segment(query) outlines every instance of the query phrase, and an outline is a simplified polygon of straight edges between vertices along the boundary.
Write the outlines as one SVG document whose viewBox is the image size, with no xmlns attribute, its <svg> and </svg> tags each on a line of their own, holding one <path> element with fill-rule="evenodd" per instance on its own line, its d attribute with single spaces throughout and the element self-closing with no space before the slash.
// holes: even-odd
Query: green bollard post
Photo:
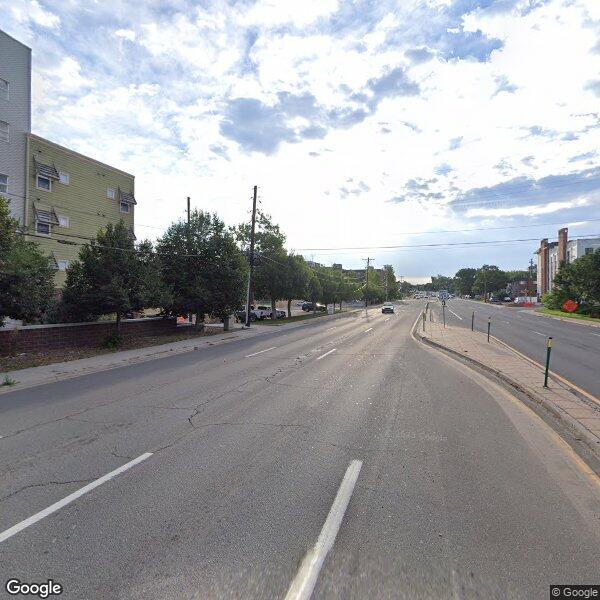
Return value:
<svg viewBox="0 0 600 600">
<path fill-rule="evenodd" d="M 553 340 L 554 339 L 550 336 L 547 341 L 547 346 L 546 361 L 545 368 L 544 383 L 544 387 L 548 388 L 548 379 L 550 359 L 551 352 Z"/>
</svg>

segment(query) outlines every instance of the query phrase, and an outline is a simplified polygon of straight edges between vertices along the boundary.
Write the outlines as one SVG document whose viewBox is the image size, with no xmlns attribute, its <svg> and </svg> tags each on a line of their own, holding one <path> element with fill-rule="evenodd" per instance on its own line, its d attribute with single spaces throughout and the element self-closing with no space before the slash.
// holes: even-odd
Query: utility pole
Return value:
<svg viewBox="0 0 600 600">
<path fill-rule="evenodd" d="M 248 286 L 247 293 L 246 316 L 246 326 L 250 328 L 251 318 L 250 309 L 252 297 L 252 281 L 254 261 L 255 232 L 256 216 L 257 192 L 257 186 L 255 185 L 253 189 L 253 202 L 251 226 L 250 249 L 249 263 Z"/>
<path fill-rule="evenodd" d="M 366 269 L 366 274 L 365 295 L 365 307 L 366 315 L 368 312 L 368 295 L 369 275 L 369 271 L 370 261 L 375 259 L 368 257 L 367 258 L 362 260 L 366 260 L 367 264 Z"/>
<path fill-rule="evenodd" d="M 386 303 L 388 300 L 388 273 L 386 269 L 385 271 L 385 297 Z"/>
<path fill-rule="evenodd" d="M 186 239 L 187 247 L 186 251 L 188 255 L 191 254 L 190 241 L 190 198 L 188 195 L 187 200 L 187 218 Z M 192 320 L 192 312 L 188 312 L 188 320 L 191 324 Z M 185 261 L 189 263 L 189 258 Z M 198 319 L 198 314 L 195 318 Z"/>
<path fill-rule="evenodd" d="M 528 284 L 527 296 L 530 297 L 534 296 L 533 291 L 533 287 L 532 276 L 534 264 L 533 259 L 530 258 L 529 268 L 528 271 L 529 271 Z"/>
</svg>

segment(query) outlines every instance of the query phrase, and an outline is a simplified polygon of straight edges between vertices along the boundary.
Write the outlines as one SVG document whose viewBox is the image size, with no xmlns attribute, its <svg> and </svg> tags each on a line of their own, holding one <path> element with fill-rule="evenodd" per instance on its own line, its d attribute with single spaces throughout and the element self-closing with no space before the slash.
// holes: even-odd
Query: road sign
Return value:
<svg viewBox="0 0 600 600">
<path fill-rule="evenodd" d="M 562 306 L 563 310 L 567 312 L 571 313 L 575 312 L 578 308 L 578 304 L 572 300 L 568 299 Z"/>
</svg>

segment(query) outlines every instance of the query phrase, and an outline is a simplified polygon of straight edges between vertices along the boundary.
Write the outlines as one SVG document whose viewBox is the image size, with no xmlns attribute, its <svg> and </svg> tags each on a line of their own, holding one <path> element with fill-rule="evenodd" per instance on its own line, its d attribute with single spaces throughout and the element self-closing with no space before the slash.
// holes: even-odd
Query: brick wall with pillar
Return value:
<svg viewBox="0 0 600 600">
<path fill-rule="evenodd" d="M 568 232 L 568 228 L 563 228 L 558 231 L 558 255 L 557 257 L 559 266 L 567 261 L 567 250 Z"/>
<path fill-rule="evenodd" d="M 548 270 L 549 264 L 548 243 L 548 239 L 546 238 L 541 240 L 538 252 L 538 279 L 539 277 L 538 286 L 538 292 L 540 296 L 548 292 Z"/>
</svg>

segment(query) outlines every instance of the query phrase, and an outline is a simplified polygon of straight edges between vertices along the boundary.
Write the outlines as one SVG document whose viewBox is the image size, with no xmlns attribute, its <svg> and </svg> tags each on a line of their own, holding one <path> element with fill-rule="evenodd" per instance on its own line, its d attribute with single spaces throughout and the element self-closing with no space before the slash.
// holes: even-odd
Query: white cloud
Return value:
<svg viewBox="0 0 600 600">
<path fill-rule="evenodd" d="M 136 32 L 130 29 L 119 29 L 115 31 L 115 35 L 116 37 L 130 41 L 135 41 L 136 37 Z"/>
</svg>

